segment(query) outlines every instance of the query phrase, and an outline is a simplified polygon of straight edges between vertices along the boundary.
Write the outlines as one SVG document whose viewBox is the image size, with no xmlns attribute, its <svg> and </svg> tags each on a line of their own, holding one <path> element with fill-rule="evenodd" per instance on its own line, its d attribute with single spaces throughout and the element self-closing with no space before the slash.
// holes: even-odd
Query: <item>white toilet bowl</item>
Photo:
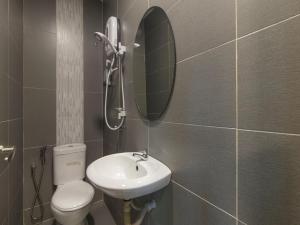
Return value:
<svg viewBox="0 0 300 225">
<path fill-rule="evenodd" d="M 81 180 L 77 180 L 58 186 L 52 198 L 51 203 L 51 208 L 56 221 L 63 225 L 85 225 L 85 219 L 90 209 L 91 203 L 94 196 L 94 190 L 92 186 L 86 182 Z"/>
</svg>

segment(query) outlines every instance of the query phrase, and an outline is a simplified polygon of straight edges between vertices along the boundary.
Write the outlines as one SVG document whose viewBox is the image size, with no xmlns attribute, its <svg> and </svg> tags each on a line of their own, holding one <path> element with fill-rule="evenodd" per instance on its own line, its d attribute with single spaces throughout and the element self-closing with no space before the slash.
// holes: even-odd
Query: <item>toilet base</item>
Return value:
<svg viewBox="0 0 300 225">
<path fill-rule="evenodd" d="M 61 212 L 63 211 L 57 210 L 52 204 L 51 207 L 52 211 L 55 219 L 59 225 L 88 225 L 86 216 L 87 216 L 91 206 L 90 204 L 80 209 L 73 211 Z"/>
</svg>

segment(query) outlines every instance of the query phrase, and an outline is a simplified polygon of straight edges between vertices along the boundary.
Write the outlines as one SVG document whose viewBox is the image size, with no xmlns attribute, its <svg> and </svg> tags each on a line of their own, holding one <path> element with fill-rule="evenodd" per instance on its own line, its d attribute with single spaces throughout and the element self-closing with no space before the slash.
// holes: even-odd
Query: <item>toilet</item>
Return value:
<svg viewBox="0 0 300 225">
<path fill-rule="evenodd" d="M 83 180 L 85 176 L 86 144 L 77 143 L 75 144 L 62 145 L 54 148 L 53 156 L 54 183 L 57 187 L 56 190 L 51 199 L 51 208 L 56 221 L 63 225 L 86 225 L 85 218 L 89 212 L 92 200 L 94 196 L 94 190 L 91 185 Z"/>
</svg>

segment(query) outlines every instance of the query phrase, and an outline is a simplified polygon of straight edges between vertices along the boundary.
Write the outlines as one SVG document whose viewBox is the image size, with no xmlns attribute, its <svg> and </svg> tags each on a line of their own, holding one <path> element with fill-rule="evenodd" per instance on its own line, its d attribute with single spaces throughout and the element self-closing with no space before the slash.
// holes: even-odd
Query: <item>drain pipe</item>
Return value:
<svg viewBox="0 0 300 225">
<path fill-rule="evenodd" d="M 131 200 L 127 201 L 124 201 L 123 208 L 124 221 L 124 225 L 131 225 Z"/>
<path fill-rule="evenodd" d="M 151 202 L 146 203 L 142 210 L 133 204 L 132 200 L 128 200 L 130 201 L 124 201 L 123 211 L 124 215 L 124 225 L 141 225 L 144 219 L 145 215 L 153 209 L 156 208 L 156 203 L 153 199 Z M 138 217 L 134 223 L 131 223 L 131 207 L 138 211 L 141 211 Z"/>
</svg>

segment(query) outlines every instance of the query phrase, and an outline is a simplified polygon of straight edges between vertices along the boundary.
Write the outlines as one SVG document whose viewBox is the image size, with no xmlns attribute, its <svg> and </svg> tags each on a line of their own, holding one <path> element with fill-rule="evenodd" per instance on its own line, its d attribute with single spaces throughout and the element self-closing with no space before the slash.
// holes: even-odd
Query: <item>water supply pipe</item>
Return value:
<svg viewBox="0 0 300 225">
<path fill-rule="evenodd" d="M 130 201 L 124 201 L 123 209 L 124 219 L 124 225 L 141 225 L 147 213 L 151 211 L 152 209 L 156 208 L 156 202 L 153 200 L 145 204 L 143 208 L 142 209 L 135 206 L 132 200 L 128 200 Z M 133 208 L 135 210 L 140 211 L 138 217 L 134 223 L 131 222 L 131 208 Z"/>
</svg>

